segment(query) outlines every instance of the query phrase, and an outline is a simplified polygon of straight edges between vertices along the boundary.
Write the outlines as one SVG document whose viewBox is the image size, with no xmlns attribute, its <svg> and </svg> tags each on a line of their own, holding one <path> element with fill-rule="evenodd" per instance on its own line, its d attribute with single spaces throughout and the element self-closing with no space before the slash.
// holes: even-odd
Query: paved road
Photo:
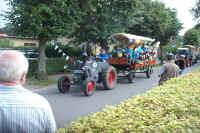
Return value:
<svg viewBox="0 0 200 133">
<path fill-rule="evenodd" d="M 83 92 L 80 91 L 80 88 L 74 87 L 70 90 L 70 92 L 66 94 L 62 94 L 58 92 L 57 86 L 53 86 L 43 89 L 37 90 L 36 92 L 42 95 L 47 98 L 51 105 L 55 116 L 58 128 L 64 127 L 65 124 L 75 120 L 78 118 L 86 116 L 93 112 L 97 112 L 100 111 L 105 108 L 106 105 L 113 105 L 118 104 L 122 101 L 138 94 L 140 94 L 152 89 L 156 86 L 157 86 L 158 81 L 159 77 L 158 79 L 159 68 L 154 68 L 154 72 L 151 77 L 150 79 L 147 79 L 145 74 L 141 73 L 140 74 L 136 74 L 136 78 L 134 83 L 130 84 L 127 80 L 123 79 L 120 79 L 116 89 L 112 90 L 103 90 L 103 86 L 99 85 L 94 95 L 90 97 L 88 97 L 84 96 Z M 189 71 L 196 69 L 199 65 L 200 67 L 200 63 L 199 63 L 189 68 L 187 68 L 184 72 L 184 73 L 191 72 Z"/>
</svg>

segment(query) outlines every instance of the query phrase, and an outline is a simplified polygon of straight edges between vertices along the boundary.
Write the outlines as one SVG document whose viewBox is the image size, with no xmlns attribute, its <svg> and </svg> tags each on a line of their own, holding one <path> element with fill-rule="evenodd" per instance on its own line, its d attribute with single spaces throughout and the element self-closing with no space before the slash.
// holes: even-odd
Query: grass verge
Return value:
<svg viewBox="0 0 200 133">
<path fill-rule="evenodd" d="M 26 85 L 33 86 L 34 86 L 34 85 L 43 87 L 56 84 L 58 79 L 57 77 L 49 77 L 48 80 L 42 80 L 40 81 L 34 78 L 28 79 L 26 83 Z"/>
<path fill-rule="evenodd" d="M 34 78 L 31 78 L 27 79 L 26 84 L 25 82 L 25 87 L 28 88 L 32 89 L 36 89 L 49 86 L 54 85 L 56 85 L 58 81 L 59 78 L 63 76 L 68 76 L 71 80 L 72 78 L 72 74 L 57 74 L 59 75 L 54 75 L 48 76 L 48 80 L 38 80 Z"/>
</svg>

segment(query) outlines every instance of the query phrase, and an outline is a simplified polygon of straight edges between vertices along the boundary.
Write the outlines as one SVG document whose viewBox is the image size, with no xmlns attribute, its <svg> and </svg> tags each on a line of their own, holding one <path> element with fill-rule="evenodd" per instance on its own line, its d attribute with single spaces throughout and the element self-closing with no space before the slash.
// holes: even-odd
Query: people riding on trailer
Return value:
<svg viewBox="0 0 200 133">
<path fill-rule="evenodd" d="M 158 53 L 152 54 L 153 52 L 151 51 L 157 51 L 159 45 L 157 40 L 149 38 L 149 37 L 140 36 L 126 33 L 115 33 L 110 37 L 113 41 L 114 39 L 113 45 L 109 48 L 113 48 L 115 49 L 111 49 L 113 54 L 112 55 L 109 59 L 108 61 L 110 65 L 114 66 L 117 70 L 120 76 L 124 76 L 127 77 L 129 83 L 133 83 L 132 82 L 135 77 L 135 73 L 145 73 L 147 78 L 151 78 L 150 77 L 153 72 L 153 67 L 156 63 L 156 61 L 155 57 Z M 130 62 L 130 58 L 133 61 L 135 62 Z"/>
<path fill-rule="evenodd" d="M 134 52 L 132 48 L 131 50 L 131 45 L 128 45 L 126 49 L 124 51 L 125 56 L 129 59 L 129 64 L 133 64 L 135 60 L 134 61 L 133 56 Z"/>
<path fill-rule="evenodd" d="M 150 58 L 151 59 L 152 54 L 151 49 L 146 46 L 147 45 L 143 46 L 145 45 L 141 46 L 140 44 L 134 44 L 135 46 L 133 49 L 132 45 L 129 45 L 125 48 L 126 47 L 118 48 L 116 52 L 117 57 L 121 58 L 122 57 L 127 57 L 129 60 L 128 59 L 129 63 L 133 64 L 136 60 L 137 63 L 142 63 L 143 61 L 147 62 Z"/>
</svg>

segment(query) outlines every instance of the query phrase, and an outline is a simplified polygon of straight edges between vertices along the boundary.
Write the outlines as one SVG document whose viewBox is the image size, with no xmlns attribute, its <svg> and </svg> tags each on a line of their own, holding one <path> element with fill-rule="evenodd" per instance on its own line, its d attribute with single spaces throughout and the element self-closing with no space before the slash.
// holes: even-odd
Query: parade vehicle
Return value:
<svg viewBox="0 0 200 133">
<path fill-rule="evenodd" d="M 58 81 L 58 90 L 62 93 L 68 92 L 70 90 L 70 86 L 73 85 L 77 85 L 82 86 L 79 88 L 81 88 L 86 96 L 90 96 L 94 94 L 96 87 L 97 83 L 102 83 L 105 89 L 110 90 L 115 88 L 117 80 L 117 74 L 115 68 L 110 65 L 106 62 L 100 58 L 93 58 L 88 56 L 86 50 L 86 44 L 85 46 L 84 44 L 83 49 L 82 59 L 76 62 L 73 70 L 70 70 L 74 73 L 73 74 L 72 82 L 68 76 L 62 76 Z"/>
<path fill-rule="evenodd" d="M 142 73 L 146 74 L 147 79 L 148 77 L 149 79 L 153 71 L 153 67 L 156 63 L 157 50 L 159 46 L 159 42 L 158 42 L 153 39 L 146 37 L 140 36 L 124 33 L 115 33 L 117 34 L 113 34 L 110 38 L 112 47 L 112 57 L 110 57 L 108 61 L 110 65 L 111 65 L 116 68 L 118 76 L 127 78 L 129 83 L 132 83 L 135 77 L 136 72 L 137 73 Z M 128 47 L 128 51 L 133 51 L 129 53 L 127 52 L 126 52 Z"/>
<path fill-rule="evenodd" d="M 190 45 L 185 45 L 180 48 L 178 48 L 178 50 L 175 61 L 177 65 L 178 64 L 181 62 L 184 62 L 184 66 L 187 67 L 191 66 L 193 64 L 197 63 L 197 56 L 196 52 L 195 47 L 194 47 Z"/>
<path fill-rule="evenodd" d="M 192 65 L 196 63 L 197 63 L 197 57 L 196 48 L 194 46 L 190 45 L 183 45 L 182 48 L 188 48 L 189 50 L 189 55 L 190 65 Z"/>
<path fill-rule="evenodd" d="M 177 65 L 182 63 L 183 65 L 184 63 L 184 67 L 189 67 L 190 65 L 190 61 L 188 57 L 189 55 L 189 49 L 187 48 L 178 48 L 178 50 L 175 60 L 175 62 Z"/>
</svg>

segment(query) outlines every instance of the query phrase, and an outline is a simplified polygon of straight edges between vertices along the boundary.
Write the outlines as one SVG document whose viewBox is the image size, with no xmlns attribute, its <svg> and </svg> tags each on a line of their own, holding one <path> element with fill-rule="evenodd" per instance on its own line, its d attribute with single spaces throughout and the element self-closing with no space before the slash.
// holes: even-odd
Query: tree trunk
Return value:
<svg viewBox="0 0 200 133">
<path fill-rule="evenodd" d="M 38 70 L 37 79 L 40 80 L 47 80 L 48 79 L 48 75 L 46 71 L 46 61 L 45 60 L 46 56 L 45 55 L 46 41 L 39 40 L 39 53 L 40 51 L 39 57 Z"/>
<path fill-rule="evenodd" d="M 161 44 L 160 49 L 160 59 L 162 65 L 163 63 L 163 48 Z"/>
</svg>

